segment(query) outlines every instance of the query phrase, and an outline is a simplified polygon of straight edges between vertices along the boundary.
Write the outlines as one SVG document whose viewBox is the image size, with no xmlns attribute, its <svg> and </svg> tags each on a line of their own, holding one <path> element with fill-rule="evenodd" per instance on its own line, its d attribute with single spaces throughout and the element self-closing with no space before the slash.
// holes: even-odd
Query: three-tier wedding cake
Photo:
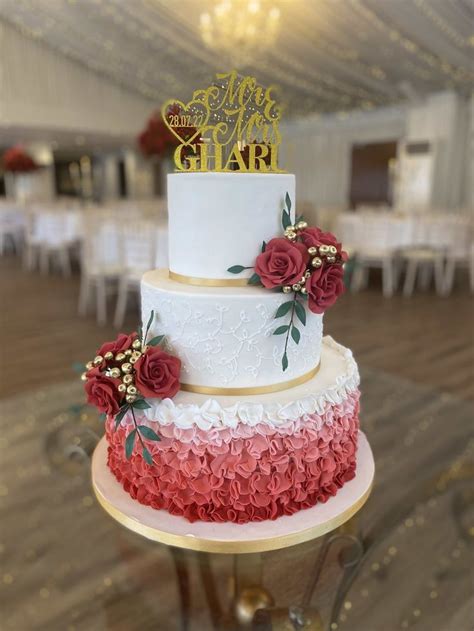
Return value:
<svg viewBox="0 0 474 631">
<path fill-rule="evenodd" d="M 354 478 L 359 424 L 359 375 L 351 352 L 323 333 L 323 312 L 342 292 L 342 276 L 345 254 L 333 235 L 311 227 L 295 214 L 295 176 L 263 169 L 259 171 L 179 172 L 168 176 L 169 269 L 146 272 L 141 283 L 142 320 L 148 329 L 138 337 L 125 336 L 99 350 L 85 377 L 89 400 L 107 413 L 108 466 L 127 492 L 141 503 L 191 520 L 244 522 L 278 518 L 329 500 L 347 480 Z M 121 411 L 104 385 L 103 379 L 115 380 L 114 387 L 126 397 Z"/>
</svg>

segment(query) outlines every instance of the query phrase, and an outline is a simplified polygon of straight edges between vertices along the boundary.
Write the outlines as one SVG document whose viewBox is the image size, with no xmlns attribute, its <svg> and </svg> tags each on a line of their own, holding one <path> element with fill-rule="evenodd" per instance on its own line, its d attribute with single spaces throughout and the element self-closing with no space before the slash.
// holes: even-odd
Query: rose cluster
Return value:
<svg viewBox="0 0 474 631">
<path fill-rule="evenodd" d="M 82 375 L 88 402 L 96 407 L 102 413 L 115 416 L 124 405 L 133 405 L 138 399 L 147 397 L 164 398 L 172 398 L 180 388 L 180 375 L 181 363 L 179 359 L 163 351 L 160 347 L 143 344 L 135 332 L 129 335 L 121 334 L 114 341 L 103 344 L 94 359 L 86 365 L 86 371 Z"/>
<path fill-rule="evenodd" d="M 334 235 L 317 228 L 308 227 L 306 222 L 300 221 L 294 226 L 288 226 L 285 230 L 285 237 L 271 239 L 256 260 L 255 270 L 265 288 L 281 288 L 285 293 L 296 292 L 308 297 L 308 306 L 312 312 L 320 314 L 333 305 L 344 290 L 343 275 L 343 264 L 348 258 Z"/>
<path fill-rule="evenodd" d="M 20 146 L 16 146 L 6 150 L 2 158 L 4 170 L 8 172 L 30 172 L 36 170 L 38 166 L 30 155 Z"/>
</svg>

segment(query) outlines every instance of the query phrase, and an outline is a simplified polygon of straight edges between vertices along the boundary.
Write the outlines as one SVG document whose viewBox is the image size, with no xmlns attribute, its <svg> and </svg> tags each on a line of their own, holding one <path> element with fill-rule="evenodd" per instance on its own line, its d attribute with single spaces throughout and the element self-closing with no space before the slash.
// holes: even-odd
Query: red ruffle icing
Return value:
<svg viewBox="0 0 474 631">
<path fill-rule="evenodd" d="M 116 478 L 133 498 L 156 509 L 164 509 L 175 515 L 181 515 L 192 522 L 197 520 L 206 521 L 243 523 L 277 518 L 282 515 L 289 515 L 320 502 L 324 503 L 355 475 L 357 441 L 359 425 L 358 414 L 358 393 L 352 393 L 344 403 L 332 407 L 333 420 L 317 430 L 314 415 L 299 420 L 297 432 L 285 435 L 276 431 L 272 434 L 262 435 L 256 431 L 252 436 L 243 438 L 233 437 L 227 442 L 212 440 L 208 442 L 184 442 L 173 437 L 154 443 L 146 441 L 156 464 L 149 466 L 143 461 L 138 440 L 131 460 L 126 460 L 124 450 L 125 438 L 131 428 L 121 426 L 115 431 L 112 417 L 106 421 L 106 432 L 108 443 L 108 465 Z"/>
</svg>

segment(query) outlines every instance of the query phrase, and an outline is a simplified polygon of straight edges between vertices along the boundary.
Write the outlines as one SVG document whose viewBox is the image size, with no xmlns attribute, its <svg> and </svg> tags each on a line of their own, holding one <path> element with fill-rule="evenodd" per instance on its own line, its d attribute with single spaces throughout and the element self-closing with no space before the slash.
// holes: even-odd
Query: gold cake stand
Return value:
<svg viewBox="0 0 474 631">
<path fill-rule="evenodd" d="M 107 466 L 107 444 L 104 437 L 98 444 L 92 458 L 92 484 L 98 502 L 109 515 L 124 527 L 148 539 L 170 546 L 177 568 L 180 588 L 188 582 L 183 576 L 183 549 L 211 553 L 234 555 L 234 588 L 231 626 L 222 626 L 218 616 L 213 618 L 214 629 L 248 628 L 254 622 L 257 628 L 289 630 L 322 631 L 321 619 L 317 611 L 310 608 L 310 602 L 329 549 L 336 539 L 348 543 L 357 549 L 348 564 L 355 563 L 363 552 L 360 541 L 347 527 L 337 534 L 330 534 L 353 518 L 366 502 L 371 492 L 375 469 L 372 451 L 365 435 L 361 432 L 359 436 L 356 476 L 339 490 L 336 496 L 325 503 L 276 520 L 245 524 L 198 522 L 192 524 L 182 517 L 141 505 L 128 494 L 117 481 Z M 262 563 L 260 553 L 285 548 L 320 538 L 326 536 L 315 566 L 313 574 L 300 606 L 277 610 L 273 608 L 273 598 L 262 586 Z M 207 559 L 202 565 L 203 581 L 211 581 L 209 565 Z M 206 590 L 210 607 L 215 603 L 215 596 Z M 270 615 L 267 626 L 258 626 L 264 617 Z M 182 602 L 189 602 L 189 597 L 182 594 Z M 185 620 L 181 629 L 188 628 Z"/>
</svg>

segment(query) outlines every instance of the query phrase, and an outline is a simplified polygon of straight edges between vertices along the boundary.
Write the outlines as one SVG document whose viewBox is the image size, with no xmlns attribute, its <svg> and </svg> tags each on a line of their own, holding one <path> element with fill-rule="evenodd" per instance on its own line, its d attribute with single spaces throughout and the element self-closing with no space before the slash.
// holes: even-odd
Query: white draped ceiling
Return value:
<svg viewBox="0 0 474 631">
<path fill-rule="evenodd" d="M 431 92 L 448 89 L 467 94 L 474 86 L 472 61 L 474 50 L 473 22 L 474 5 L 468 0 L 264 0 L 271 6 L 277 5 L 280 9 L 281 30 L 273 47 L 241 71 L 255 74 L 262 83 L 278 83 L 292 115 L 335 111 L 340 112 L 358 108 L 367 110 L 389 104 L 415 100 Z M 229 69 L 225 58 L 206 48 L 199 33 L 199 17 L 203 11 L 213 11 L 214 0 L 61 0 L 1 0 L 0 18 L 66 56 L 111 79 L 122 86 L 158 103 L 172 96 L 188 98 L 194 88 L 207 85 L 215 72 Z"/>
</svg>

